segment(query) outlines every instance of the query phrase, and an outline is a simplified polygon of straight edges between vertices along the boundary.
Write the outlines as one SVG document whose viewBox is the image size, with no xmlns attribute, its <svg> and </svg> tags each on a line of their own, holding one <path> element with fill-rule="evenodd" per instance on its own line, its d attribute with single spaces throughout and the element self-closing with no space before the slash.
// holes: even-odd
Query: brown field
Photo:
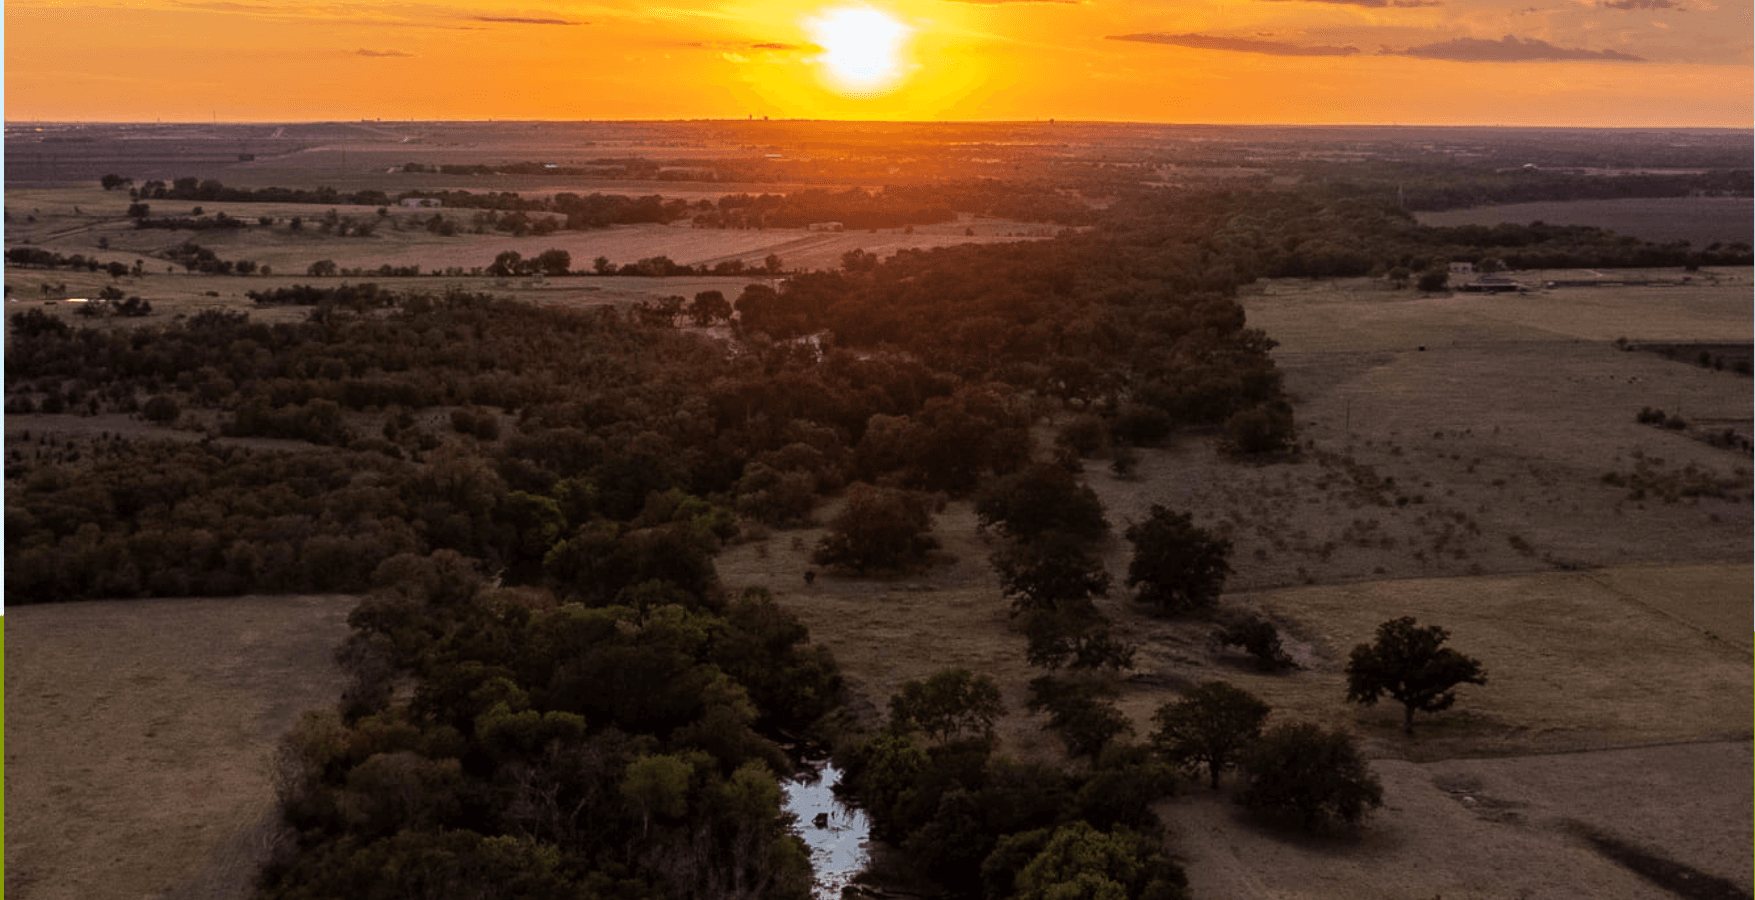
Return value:
<svg viewBox="0 0 1755 900">
<path fill-rule="evenodd" d="M 154 896 L 174 900 L 247 896 L 261 852 L 277 833 L 270 766 L 274 745 L 304 710 L 332 703 L 342 685 L 331 651 L 347 633 L 346 618 L 356 598 L 288 596 L 107 602 L 12 608 L 7 619 L 6 705 L 7 709 L 5 894 L 17 900 L 120 900 Z"/>
<path fill-rule="evenodd" d="M 62 270 L 8 269 L 6 280 L 18 302 L 92 296 L 111 283 L 173 315 L 191 302 L 198 308 L 210 291 L 226 303 L 246 302 L 245 293 L 313 281 L 306 273 L 311 263 L 328 259 L 343 269 L 415 266 L 427 273 L 448 268 L 486 268 L 505 250 L 530 258 L 552 248 L 569 252 L 574 270 L 588 269 L 599 255 L 618 265 L 661 255 L 688 266 L 737 260 L 758 267 L 770 253 L 778 255 L 787 270 L 838 269 L 844 254 L 857 248 L 885 258 L 902 249 L 925 249 L 956 244 L 1005 242 L 1050 237 L 1054 230 L 1037 224 L 965 216 L 963 221 L 905 229 L 829 232 L 794 229 L 740 230 L 698 229 L 687 224 L 617 226 L 593 231 L 561 231 L 539 237 L 493 232 L 444 237 L 428 233 L 416 224 L 434 213 L 395 210 L 371 237 L 334 237 L 318 233 L 314 224 L 330 207 L 301 204 L 201 203 L 205 216 L 222 212 L 252 223 L 265 214 L 281 222 L 276 227 L 204 232 L 135 229 L 126 217 L 127 194 L 94 186 L 8 190 L 9 238 L 64 255 L 79 253 L 106 263 L 145 261 L 144 275 L 113 279 L 105 274 Z M 545 279 L 496 279 L 484 276 L 402 279 L 367 276 L 346 280 L 433 289 L 497 290 L 537 302 L 590 304 L 689 293 L 663 285 L 664 279 L 576 277 Z M 229 260 L 252 260 L 273 270 L 272 276 L 214 277 L 189 274 L 159 254 L 190 240 Z M 716 278 L 710 286 L 732 298 L 756 277 Z M 361 220 L 379 220 L 375 207 L 335 207 L 340 216 Z M 187 215 L 190 205 L 152 204 L 154 215 Z M 302 232 L 289 232 L 284 222 L 295 215 L 310 223 Z M 444 213 L 467 227 L 474 210 L 449 210 Z M 99 238 L 108 238 L 109 250 L 98 249 Z"/>
<path fill-rule="evenodd" d="M 1668 198 L 1583 200 L 1521 203 L 1432 212 L 1420 212 L 1415 215 L 1420 224 L 1439 226 L 1548 223 L 1554 225 L 1583 225 L 1600 227 L 1653 242 L 1689 241 L 1694 248 L 1703 249 L 1716 242 L 1750 244 L 1755 199 L 1721 197 L 1680 197 Z"/>
<path fill-rule="evenodd" d="M 1261 283 L 1243 297 L 1251 324 L 1269 331 L 1298 412 L 1302 453 L 1270 464 L 1238 464 L 1215 452 L 1212 434 L 1189 434 L 1143 453 L 1136 479 L 1114 478 L 1101 457 L 1085 464 L 1117 534 L 1156 502 L 1189 511 L 1235 544 L 1227 609 L 1255 609 L 1277 620 L 1303 670 L 1271 678 L 1208 646 L 1208 622 L 1148 618 L 1117 595 L 1105 607 L 1142 650 L 1122 701 L 1143 737 L 1152 710 L 1192 682 L 1223 677 L 1260 694 L 1284 718 L 1348 727 L 1360 736 L 1385 786 L 1387 806 L 1357 837 L 1308 839 L 1260 828 L 1202 789 L 1164 803 L 1172 843 L 1200 897 L 1662 897 L 1663 893 L 1585 843 L 1583 832 L 1605 833 L 1750 890 L 1750 639 L 1752 489 L 1750 456 L 1705 441 L 1725 429 L 1751 436 L 1751 380 L 1615 346 L 1614 341 L 1749 343 L 1749 270 L 1698 273 L 1688 285 L 1558 289 L 1513 296 L 1427 296 L 1359 281 Z M 269 811 L 268 753 L 300 708 L 324 704 L 339 687 L 326 651 L 342 636 L 349 598 L 251 598 L 14 608 L 6 694 L 13 711 L 6 798 L 12 809 L 6 888 L 17 897 L 240 896 Z M 986 560 L 996 541 L 978 530 L 967 503 L 950 503 L 938 517 L 942 564 L 905 578 L 803 580 L 820 528 L 777 533 L 728 548 L 719 565 L 728 586 L 769 585 L 835 654 L 873 713 L 903 681 L 963 665 L 999 678 L 1012 712 L 1001 728 L 1009 752 L 1052 757 L 1059 743 L 1022 709 L 1029 670 Z M 453 242 L 406 233 L 283 247 L 247 234 L 220 255 L 377 265 L 392 246 L 427 266 L 566 245 L 578 266 L 614 245 L 631 254 L 745 252 L 831 259 L 871 238 L 967 240 L 960 234 L 873 235 L 643 229 L 531 239 L 473 236 Z M 1341 665 L 1378 622 L 1402 614 L 1451 628 L 1454 646 L 1485 661 L 1491 682 L 1463 690 L 1456 710 L 1419 720 L 1415 738 L 1400 736 L 1397 710 L 1346 706 Z M 538 302 L 610 302 L 741 286 L 745 279 L 585 279 L 511 288 Z M 123 287 L 155 301 L 155 318 L 241 300 L 243 290 L 307 280 L 286 276 L 221 279 L 155 274 Z M 28 271 L 7 276 L 26 302 L 40 303 L 42 279 L 93 292 L 109 279 Z M 37 222 L 42 228 L 84 228 L 69 207 L 107 202 L 94 187 Z M 1682 432 L 1635 423 L 1643 406 L 1660 407 L 1692 423 Z M 190 235 L 119 229 L 112 240 L 129 263 L 133 239 L 174 242 Z M 1128 546 L 1116 536 L 1104 548 L 1111 574 L 1124 576 Z M 56 193 L 8 192 L 14 216 L 24 201 L 51 208 Z M 91 231 L 42 243 L 63 253 L 92 246 Z M 801 242 L 791 250 L 732 247 L 746 238 Z M 357 244 L 378 254 L 344 262 L 341 249 Z"/>
</svg>

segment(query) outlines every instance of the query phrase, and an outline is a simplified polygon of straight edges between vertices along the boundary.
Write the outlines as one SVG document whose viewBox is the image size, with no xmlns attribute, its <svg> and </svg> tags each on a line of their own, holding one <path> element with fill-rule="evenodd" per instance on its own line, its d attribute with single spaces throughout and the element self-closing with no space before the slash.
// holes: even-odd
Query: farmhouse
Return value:
<svg viewBox="0 0 1755 900">
<path fill-rule="evenodd" d="M 813 231 L 840 232 L 844 231 L 844 223 L 837 221 L 830 221 L 828 222 L 811 223 L 807 226 L 808 230 Z"/>
<path fill-rule="evenodd" d="M 404 208 L 416 209 L 435 208 L 442 208 L 442 201 L 436 198 L 428 198 L 410 197 L 399 200 L 399 205 Z"/>
</svg>

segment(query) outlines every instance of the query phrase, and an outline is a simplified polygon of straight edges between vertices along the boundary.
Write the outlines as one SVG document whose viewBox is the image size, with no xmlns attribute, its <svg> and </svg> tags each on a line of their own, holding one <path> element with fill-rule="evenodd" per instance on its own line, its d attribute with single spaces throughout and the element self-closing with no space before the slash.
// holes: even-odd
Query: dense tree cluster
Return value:
<svg viewBox="0 0 1755 900">
<path fill-rule="evenodd" d="M 1163 192 L 1132 195 L 1110 208 L 1104 224 L 1138 241 L 1166 234 L 1181 234 L 1200 260 L 1225 269 L 1238 278 L 1359 276 L 1401 268 L 1418 272 L 1453 261 L 1479 262 L 1490 257 L 1514 269 L 1707 265 L 1749 265 L 1753 258 L 1749 246 L 1696 249 L 1684 245 L 1647 243 L 1597 227 L 1541 224 L 1435 227 L 1421 225 L 1397 203 L 1392 189 L 1333 184 L 1299 191 L 1256 191 L 1228 193 Z M 1206 227 L 1198 234 L 1187 233 L 1186 214 L 1192 202 L 1198 209 L 1212 204 L 1225 214 L 1196 222 Z"/>
<path fill-rule="evenodd" d="M 211 202 L 237 202 L 373 206 L 383 206 L 393 201 L 385 192 L 377 190 L 343 192 L 327 187 L 308 189 L 269 187 L 253 189 L 227 187 L 217 180 L 182 177 L 167 183 L 162 180 L 148 180 L 129 192 L 139 200 L 169 200 Z"/>
<path fill-rule="evenodd" d="M 199 578 L 154 579 L 158 564 L 138 560 L 112 595 L 356 587 L 373 554 L 452 548 L 498 567 L 520 565 L 537 574 L 545 554 L 600 517 L 616 524 L 636 521 L 652 497 L 674 489 L 773 525 L 805 521 L 817 495 L 857 481 L 966 493 L 983 477 L 1008 472 L 1028 456 L 1027 406 L 1002 385 L 966 382 L 899 353 L 859 354 L 792 343 L 749 342 L 749 352 L 729 356 L 710 338 L 612 312 L 568 313 L 469 295 L 398 295 L 367 285 L 329 288 L 300 286 L 257 293 L 257 303 L 310 305 L 306 322 L 265 325 L 237 313 L 207 312 L 148 331 L 114 332 L 46 327 L 15 315 L 7 362 L 9 409 L 130 411 L 159 394 L 236 436 L 285 438 L 345 449 L 369 462 L 341 465 L 314 451 L 305 463 L 362 477 L 373 470 L 394 502 L 374 515 L 396 539 L 356 541 L 362 563 L 294 575 L 305 534 L 340 542 L 353 520 L 320 515 L 328 489 L 315 486 L 298 497 L 312 509 L 277 503 L 254 509 L 255 519 L 304 516 L 293 535 L 275 541 L 271 557 L 293 556 L 285 567 L 212 562 L 253 529 L 200 516 L 221 554 L 176 567 L 202 571 Z M 272 467 L 274 455 L 140 446 L 86 460 L 94 509 L 82 519 L 21 519 L 8 546 L 8 565 L 41 555 L 51 571 L 80 524 L 89 524 L 112 547 L 138 544 L 176 515 L 143 517 L 138 506 L 115 516 L 109 495 L 141 472 L 135 453 L 156 459 L 193 452 L 212 457 L 166 503 L 200 503 L 214 478 L 251 458 Z M 514 492 L 554 500 L 566 514 L 563 532 L 538 548 L 515 534 Z M 102 595 L 107 588 L 76 579 L 15 581 L 14 597 L 48 599 Z M 9 509 L 28 512 L 67 496 L 28 488 L 9 495 Z M 477 411 L 466 428 L 453 428 L 456 410 L 497 410 L 497 430 L 484 431 Z M 8 463 L 21 476 L 39 467 L 15 454 Z M 268 490 L 266 477 L 248 490 Z"/>
<path fill-rule="evenodd" d="M 1343 176 L 1349 180 L 1370 180 L 1399 189 L 1408 209 L 1416 210 L 1442 210 L 1504 204 L 1549 201 L 1684 197 L 1693 195 L 1749 197 L 1755 188 L 1755 174 L 1747 167 L 1684 173 L 1632 172 L 1605 175 L 1564 168 L 1518 167 L 1510 169 L 1492 170 L 1457 166 L 1453 160 L 1439 164 L 1371 167 L 1367 172 L 1352 171 Z"/>
<path fill-rule="evenodd" d="M 377 567 L 378 591 L 351 615 L 354 633 L 340 655 L 354 679 L 340 711 L 310 712 L 280 746 L 276 776 L 286 821 L 297 836 L 268 863 L 261 880 L 263 898 L 413 895 L 551 897 L 719 896 L 803 899 L 810 894 L 810 863 L 802 843 L 788 832 L 776 778 L 791 767 L 771 737 L 809 723 L 834 701 L 839 679 L 825 655 L 805 645 L 806 631 L 759 589 L 727 599 L 712 582 L 689 586 L 657 579 L 620 593 L 615 602 L 557 605 L 546 592 L 492 590 L 466 558 L 445 552 L 394 556 Z M 388 703 L 397 683 L 412 686 L 412 702 Z"/>
<path fill-rule="evenodd" d="M 863 230 L 955 221 L 957 212 L 945 205 L 942 198 L 890 191 L 873 194 L 859 188 L 850 188 L 841 192 L 813 189 L 781 194 L 731 194 L 720 198 L 714 210 L 697 213 L 692 220 L 697 227 L 729 228 L 802 227 L 814 224 L 837 222 L 845 229 Z"/>
<path fill-rule="evenodd" d="M 1077 773 L 1041 764 L 1022 763 L 996 753 L 987 727 L 1001 710 L 997 689 L 984 679 L 961 670 L 945 670 L 921 682 L 909 682 L 892 702 L 889 724 L 844 755 L 847 769 L 842 788 L 856 797 L 872 817 L 874 835 L 897 846 L 918 870 L 958 897 L 1012 898 L 1096 895 L 1124 900 L 1170 900 L 1187 896 L 1185 875 L 1160 850 L 1163 828 L 1150 806 L 1174 789 L 1174 775 L 1148 752 L 1120 747 L 1102 756 L 1091 769 Z"/>
<path fill-rule="evenodd" d="M 99 258 L 77 253 L 65 255 L 40 248 L 27 246 L 16 246 L 7 249 L 5 255 L 7 265 L 22 268 L 34 268 L 84 270 L 92 272 L 105 271 L 118 278 L 131 272 L 138 274 L 138 266 L 133 268 L 118 262 L 106 263 Z"/>
</svg>

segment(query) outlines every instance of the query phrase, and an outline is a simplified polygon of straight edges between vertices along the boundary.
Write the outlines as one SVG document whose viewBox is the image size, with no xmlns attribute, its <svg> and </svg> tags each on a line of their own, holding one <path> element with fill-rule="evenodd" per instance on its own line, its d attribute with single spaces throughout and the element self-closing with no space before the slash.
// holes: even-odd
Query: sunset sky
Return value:
<svg viewBox="0 0 1755 900">
<path fill-rule="evenodd" d="M 1088 0 L 899 0 L 865 3 L 816 0 L 671 0 L 667 4 L 437 0 L 422 2 L 277 2 L 273 0 L 136 0 L 96 3 L 8 0 L 5 4 L 5 114 L 8 121 L 55 120 L 630 119 L 779 117 L 914 120 L 1117 120 L 1206 123 L 1352 123 L 1751 127 L 1751 7 L 1748 0 Z"/>
</svg>

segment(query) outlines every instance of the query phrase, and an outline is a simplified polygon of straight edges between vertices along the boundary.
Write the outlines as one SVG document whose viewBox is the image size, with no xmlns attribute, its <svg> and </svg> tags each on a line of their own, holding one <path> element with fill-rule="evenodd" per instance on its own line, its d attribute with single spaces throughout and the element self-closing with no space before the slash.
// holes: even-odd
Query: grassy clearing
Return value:
<svg viewBox="0 0 1755 900">
<path fill-rule="evenodd" d="M 1606 856 L 1578 835 L 1582 827 L 1647 850 L 1713 879 L 1730 883 L 1749 895 L 1749 743 L 1743 742 L 1668 746 L 1592 753 L 1422 764 L 1384 760 L 1373 765 L 1384 786 L 1387 803 L 1356 836 L 1312 838 L 1264 829 L 1243 817 L 1226 795 L 1199 790 L 1167 802 L 1161 810 L 1174 829 L 1173 847 L 1185 862 L 1194 895 L 1209 900 L 1327 897 L 1372 900 L 1443 897 L 1452 900 L 1497 900 L 1520 897 L 1614 897 L 1626 900 L 1674 900 L 1675 895 Z"/>
<path fill-rule="evenodd" d="M 6 880 L 6 895 L 33 900 L 113 900 L 150 896 L 181 897 L 246 897 L 261 856 L 275 833 L 270 760 L 275 744 L 303 710 L 332 702 L 342 686 L 331 652 L 348 631 L 345 620 L 356 597 L 245 597 L 84 603 L 11 609 L 6 692 L 8 719 Z"/>
</svg>

